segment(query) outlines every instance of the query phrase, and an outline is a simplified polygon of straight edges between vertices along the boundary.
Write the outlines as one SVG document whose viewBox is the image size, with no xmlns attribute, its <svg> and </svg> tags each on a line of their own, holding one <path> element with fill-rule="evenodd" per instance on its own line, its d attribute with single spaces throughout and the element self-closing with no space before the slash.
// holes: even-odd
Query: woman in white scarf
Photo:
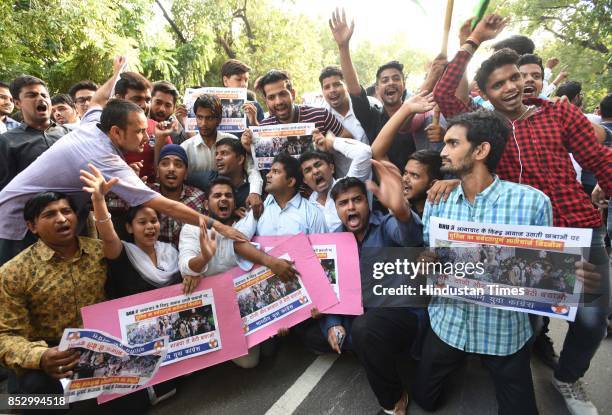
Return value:
<svg viewBox="0 0 612 415">
<path fill-rule="evenodd" d="M 133 237 L 133 243 L 120 240 L 114 228 L 104 197 L 116 182 L 117 178 L 106 181 L 98 169 L 91 165 L 92 173 L 81 170 L 81 180 L 85 183 L 84 190 L 91 193 L 91 199 L 93 204 L 96 227 L 103 242 L 103 252 L 109 263 L 109 273 L 106 287 L 108 297 L 113 298 L 130 295 L 179 282 L 181 280 L 178 265 L 178 252 L 171 244 L 158 241 L 160 226 L 157 211 L 144 206 L 131 207 L 126 218 L 126 229 Z"/>
</svg>

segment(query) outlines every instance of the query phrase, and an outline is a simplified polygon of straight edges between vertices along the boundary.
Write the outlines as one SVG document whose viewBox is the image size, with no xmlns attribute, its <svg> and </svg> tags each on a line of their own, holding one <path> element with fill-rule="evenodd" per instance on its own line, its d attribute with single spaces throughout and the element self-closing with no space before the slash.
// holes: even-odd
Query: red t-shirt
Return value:
<svg viewBox="0 0 612 415">
<path fill-rule="evenodd" d="M 155 135 L 155 126 L 157 122 L 151 119 L 147 119 L 148 123 L 147 132 L 149 139 L 145 144 L 142 152 L 124 152 L 125 161 L 129 164 L 141 161 L 143 162 L 143 166 L 140 172 L 140 177 L 147 176 L 147 182 L 153 183 L 156 181 L 155 172 L 154 157 Z M 171 136 L 167 136 L 165 139 L 167 144 L 172 144 Z"/>
</svg>

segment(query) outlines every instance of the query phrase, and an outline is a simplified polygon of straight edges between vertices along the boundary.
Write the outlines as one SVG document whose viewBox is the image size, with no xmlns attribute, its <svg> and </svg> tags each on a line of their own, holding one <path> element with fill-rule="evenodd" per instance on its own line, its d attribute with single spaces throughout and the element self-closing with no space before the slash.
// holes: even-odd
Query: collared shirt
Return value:
<svg viewBox="0 0 612 415">
<path fill-rule="evenodd" d="M 25 124 L 20 124 L 15 128 L 6 132 L 0 136 L 0 191 L 18 174 L 25 169 L 62 137 L 70 131 L 67 127 L 52 122 L 46 130 L 39 130 L 31 127 Z"/>
<path fill-rule="evenodd" d="M 601 187 L 608 195 L 612 194 L 612 151 L 598 142 L 590 123 L 578 108 L 573 105 L 565 103 L 555 103 L 538 99 L 525 100 L 525 104 L 534 104 L 538 107 L 530 116 L 514 122 L 512 126 L 512 131 L 496 171 L 501 179 L 530 185 L 544 192 L 551 199 L 555 226 L 566 227 L 597 228 L 601 226 L 601 216 L 591 203 L 590 198 L 583 190 L 578 182 L 568 153 L 572 153 L 580 166 L 595 173 Z M 460 81 L 470 58 L 469 52 L 461 50 L 449 64 L 444 74 L 434 89 L 434 97 L 445 117 L 449 117 L 477 109 L 471 104 L 467 105 L 454 96 L 454 92 Z"/>
<path fill-rule="evenodd" d="M 316 128 L 324 135 L 329 131 L 330 131 L 337 136 L 341 133 L 343 128 L 341 123 L 325 108 L 315 107 L 304 105 L 294 105 L 294 120 L 291 122 L 300 123 L 314 123 Z M 271 115 L 260 122 L 260 126 L 282 124 L 275 115 Z"/>
<path fill-rule="evenodd" d="M 7 116 L 6 116 L 4 121 L 0 121 L 0 134 L 2 134 L 8 131 L 9 130 L 16 128 L 20 126 L 20 123 L 13 119 Z"/>
<path fill-rule="evenodd" d="M 528 314 L 483 306 L 459 300 L 440 297 L 433 297 L 429 306 L 429 312 L 432 329 L 441 340 L 453 347 L 471 353 L 505 356 L 515 353 L 530 339 L 532 332 Z M 462 186 L 458 186 L 449 196 L 446 202 L 442 201 L 437 205 L 426 202 L 423 218 L 425 241 L 429 241 L 429 225 L 431 217 L 436 217 L 481 223 L 519 225 L 552 226 L 552 212 L 550 200 L 544 193 L 532 187 L 500 180 L 496 176 L 492 184 L 476 196 L 473 205 L 465 197 Z"/>
<path fill-rule="evenodd" d="M 357 243 L 359 252 L 364 248 L 401 247 L 417 247 L 423 245 L 423 225 L 421 220 L 415 212 L 411 211 L 412 218 L 406 223 L 400 221 L 391 214 L 384 214 L 379 211 L 370 211 L 368 227 L 362 241 Z M 337 232 L 347 232 L 348 230 L 342 225 L 334 231 Z"/>
<path fill-rule="evenodd" d="M 189 261 L 193 258 L 201 255 L 200 243 L 199 239 L 200 235 L 200 228 L 196 226 L 185 224 L 180 233 L 179 256 L 179 269 L 182 275 L 195 276 L 211 276 L 225 272 L 238 265 L 238 258 L 235 253 L 234 248 L 234 241 L 218 233 L 216 235 L 217 248 L 213 257 L 205 266 L 202 270 L 198 271 L 192 270 L 189 266 Z M 253 215 L 248 215 L 232 225 L 236 229 L 245 235 L 250 240 L 254 235 L 256 225 L 256 221 Z M 209 230 L 209 237 L 213 230 Z"/>
<path fill-rule="evenodd" d="M 390 118 L 386 110 L 371 103 L 363 87 L 362 86 L 360 95 L 350 95 L 354 112 L 366 133 L 370 143 L 373 143 L 381 130 Z M 409 157 L 416 149 L 412 133 L 401 131 L 396 134 L 396 136 L 387 154 L 390 161 L 402 171 L 407 163 Z M 408 92 L 404 92 L 405 98 Z"/>
<path fill-rule="evenodd" d="M 303 197 L 298 192 L 288 203 L 284 208 L 280 207 L 272 195 L 268 195 L 264 202 L 264 211 L 257 224 L 257 230 L 256 234 L 260 236 L 271 236 L 294 235 L 299 233 L 312 234 L 323 233 L 327 232 L 324 216 L 318 207 Z M 252 215 L 251 211 L 247 215 Z"/>
<path fill-rule="evenodd" d="M 339 137 L 335 137 L 333 145 L 335 151 L 351 162 L 346 172 L 346 177 L 354 177 L 364 182 L 371 177 L 371 150 L 370 146 L 355 140 Z M 341 224 L 336 210 L 335 203 L 331 197 L 331 191 L 337 180 L 333 180 L 328 192 L 325 204 L 321 205 L 317 200 L 319 193 L 315 191 L 311 195 L 309 200 L 321 209 L 324 214 L 327 228 L 331 230 L 338 228 Z"/>
<path fill-rule="evenodd" d="M 209 148 L 199 133 L 180 144 L 186 151 L 188 158 L 188 170 L 189 174 L 205 171 L 216 171 L 216 164 L 215 160 L 216 148 L 216 143 L 222 139 L 227 138 L 238 139 L 235 135 L 228 133 L 217 131 L 217 136 L 215 144 Z M 246 172 L 250 186 L 250 193 L 262 194 L 263 180 L 258 170 L 255 169 L 252 157 L 247 157 L 246 162 Z"/>
<path fill-rule="evenodd" d="M 80 180 L 80 169 L 88 170 L 87 164 L 90 163 L 97 167 L 107 179 L 116 177 L 120 180 L 113 187 L 112 191 L 132 206 L 144 204 L 160 195 L 146 186 L 126 163 L 122 157 L 121 151 L 115 147 L 109 137 L 96 126 L 101 114 L 101 108 L 92 108 L 84 116 L 80 127 L 66 135 L 50 149 L 45 152 L 9 183 L 0 193 L 0 239 L 21 240 L 25 237 L 27 229 L 23 217 L 23 209 L 26 202 L 35 194 L 45 191 L 63 192 L 72 197 L 79 213 L 88 212 L 90 202 L 90 195 L 82 190 L 83 184 Z"/>
<path fill-rule="evenodd" d="M 80 308 L 104 301 L 104 287 L 107 269 L 101 241 L 87 238 L 79 238 L 79 250 L 76 256 L 68 260 L 60 258 L 53 250 L 39 240 L 0 268 L 0 358 L 0 362 L 5 366 L 12 369 L 40 369 L 40 357 L 47 349 L 49 343 L 58 344 L 65 328 L 82 326 Z"/>
<path fill-rule="evenodd" d="M 327 110 L 339 120 L 344 128 L 349 131 L 354 139 L 369 146 L 370 143 L 365 131 L 361 125 L 354 112 L 351 100 L 349 98 L 349 110 L 346 115 L 342 115 L 328 104 L 326 106 Z M 335 176 L 339 178 L 347 176 L 352 160 L 340 152 L 336 151 L 333 155 L 335 167 Z"/>
<path fill-rule="evenodd" d="M 170 243 L 176 248 L 178 248 L 180 235 L 182 226 L 184 226 L 181 222 L 169 216 L 160 213 L 160 228 L 159 241 Z M 192 186 L 183 183 L 183 188 L 180 196 L 179 201 L 185 205 L 200 213 L 204 213 L 204 201 L 206 200 L 206 196 L 204 192 Z M 159 183 L 153 183 L 150 187 L 157 192 L 161 194 L 161 189 Z"/>
</svg>

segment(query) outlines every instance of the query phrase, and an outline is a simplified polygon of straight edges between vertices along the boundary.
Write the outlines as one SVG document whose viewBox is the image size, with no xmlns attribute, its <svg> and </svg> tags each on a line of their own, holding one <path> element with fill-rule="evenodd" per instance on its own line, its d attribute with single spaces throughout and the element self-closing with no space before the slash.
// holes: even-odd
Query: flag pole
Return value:
<svg viewBox="0 0 612 415">
<path fill-rule="evenodd" d="M 441 55 L 445 56 L 447 55 L 448 41 L 450 30 L 452 18 L 454 4 L 454 0 L 447 0 L 446 13 L 445 15 L 444 30 L 441 51 Z M 439 125 L 439 119 L 440 113 L 439 108 L 434 113 L 432 124 Z"/>
</svg>

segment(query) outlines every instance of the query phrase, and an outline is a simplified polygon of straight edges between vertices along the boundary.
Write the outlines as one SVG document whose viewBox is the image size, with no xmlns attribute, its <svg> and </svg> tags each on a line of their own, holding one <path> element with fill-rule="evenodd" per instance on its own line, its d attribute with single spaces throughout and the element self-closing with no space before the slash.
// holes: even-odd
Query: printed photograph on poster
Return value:
<svg viewBox="0 0 612 415">
<path fill-rule="evenodd" d="M 269 269 L 265 267 L 258 267 L 249 272 L 234 279 L 234 285 L 241 316 L 243 320 L 243 328 L 247 336 L 304 307 L 309 306 L 312 302 L 300 278 L 284 282 Z M 286 254 L 279 257 L 283 259 L 291 260 L 290 255 Z"/>
<path fill-rule="evenodd" d="M 312 245 L 313 250 L 319 259 L 322 267 L 338 299 L 340 300 L 339 277 L 337 255 L 335 245 Z"/>
<path fill-rule="evenodd" d="M 438 269 L 427 273 L 438 288 L 452 287 L 466 290 L 462 296 L 449 296 L 484 305 L 537 314 L 573 321 L 582 292 L 582 284 L 575 278 L 575 263 L 583 259 L 581 248 L 590 246 L 591 229 L 560 228 L 517 225 L 497 225 L 455 221 L 439 218 L 432 218 L 430 226 L 430 238 L 439 257 L 438 264 L 454 264 L 451 272 Z M 465 269 L 466 264 L 479 264 L 481 272 L 458 272 L 461 268 Z"/>
<path fill-rule="evenodd" d="M 129 345 L 138 344 L 160 336 L 167 336 L 169 340 L 168 353 L 162 365 L 165 365 L 221 349 L 221 342 L 218 327 L 212 290 L 205 290 L 186 296 L 179 296 L 118 310 L 122 337 Z"/>
<path fill-rule="evenodd" d="M 80 354 L 79 359 L 73 370 L 73 375 L 66 384 L 65 392 L 70 402 L 94 398 L 104 394 L 118 394 L 127 393 L 144 385 L 155 375 L 166 355 L 168 341 L 167 337 L 160 337 L 147 342 L 131 346 L 108 334 L 97 330 L 77 329 L 65 329 L 59 348 L 63 350 L 77 350 Z"/>
<path fill-rule="evenodd" d="M 314 149 L 312 142 L 312 132 L 315 128 L 314 123 L 297 123 L 295 124 L 288 124 L 254 127 L 252 127 L 253 135 L 252 153 L 254 157 L 256 168 L 260 170 L 269 170 L 272 164 L 273 158 L 280 153 L 285 152 L 298 159 L 305 152 Z"/>
<path fill-rule="evenodd" d="M 185 123 L 185 130 L 188 132 L 198 132 L 196 115 L 193 109 L 194 104 L 198 97 L 205 94 L 216 96 L 221 101 L 222 109 L 222 120 L 218 127 L 219 131 L 236 133 L 244 131 L 247 127 L 247 118 L 243 106 L 247 99 L 247 92 L 246 88 L 203 87 L 204 88 L 187 88 L 184 97 L 184 104 L 187 109 L 187 117 Z"/>
</svg>

